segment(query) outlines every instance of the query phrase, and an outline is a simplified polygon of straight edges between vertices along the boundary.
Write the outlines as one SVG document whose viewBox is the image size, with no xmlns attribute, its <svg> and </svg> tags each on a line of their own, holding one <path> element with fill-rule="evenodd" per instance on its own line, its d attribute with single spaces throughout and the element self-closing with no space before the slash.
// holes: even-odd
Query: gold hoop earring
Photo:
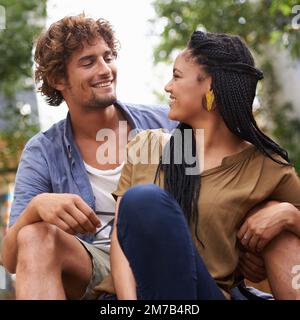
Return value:
<svg viewBox="0 0 300 320">
<path fill-rule="evenodd" d="M 210 90 L 210 91 L 206 93 L 206 107 L 208 112 L 212 111 L 212 109 L 215 98 L 213 90 Z"/>
</svg>

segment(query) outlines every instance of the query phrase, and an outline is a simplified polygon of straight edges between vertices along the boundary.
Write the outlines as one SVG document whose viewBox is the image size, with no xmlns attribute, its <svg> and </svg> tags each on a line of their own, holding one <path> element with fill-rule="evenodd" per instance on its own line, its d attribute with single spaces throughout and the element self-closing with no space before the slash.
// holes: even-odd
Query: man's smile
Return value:
<svg viewBox="0 0 300 320">
<path fill-rule="evenodd" d="M 105 81 L 100 81 L 93 84 L 92 83 L 92 87 L 96 88 L 100 88 L 107 87 L 111 86 L 113 82 L 113 80 L 107 80 Z"/>
</svg>

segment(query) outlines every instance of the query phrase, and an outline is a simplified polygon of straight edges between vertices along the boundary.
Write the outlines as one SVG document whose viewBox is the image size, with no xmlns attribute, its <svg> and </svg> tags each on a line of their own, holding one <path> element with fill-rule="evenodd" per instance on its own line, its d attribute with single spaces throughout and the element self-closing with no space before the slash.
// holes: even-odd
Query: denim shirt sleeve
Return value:
<svg viewBox="0 0 300 320">
<path fill-rule="evenodd" d="M 49 173 L 48 166 L 42 151 L 42 145 L 37 141 L 34 143 L 28 143 L 25 148 L 23 152 L 20 160 L 15 182 L 14 196 L 9 222 L 9 226 L 11 226 L 21 214 L 28 204 L 32 198 L 38 194 L 43 193 L 52 192 L 51 182 Z"/>
</svg>

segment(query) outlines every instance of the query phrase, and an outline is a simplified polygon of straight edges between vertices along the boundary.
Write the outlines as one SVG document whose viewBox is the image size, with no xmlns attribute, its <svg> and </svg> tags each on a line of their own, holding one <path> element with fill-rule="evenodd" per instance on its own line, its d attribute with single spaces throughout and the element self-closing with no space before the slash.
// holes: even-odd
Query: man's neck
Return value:
<svg viewBox="0 0 300 320">
<path fill-rule="evenodd" d="M 92 112 L 86 112 L 82 113 L 76 112 L 70 110 L 70 115 L 72 123 L 74 140 L 78 147 L 83 160 L 92 167 L 102 170 L 108 170 L 113 169 L 120 165 L 124 160 L 125 149 L 126 143 L 122 142 L 128 140 L 128 134 L 130 131 L 131 127 L 127 124 L 126 130 L 119 130 L 119 121 L 126 119 L 119 108 L 113 105 L 103 109 Z M 98 139 L 97 135 L 101 129 L 110 129 L 114 131 L 115 135 L 113 138 L 111 137 L 106 140 Z M 113 153 L 114 158 L 114 163 L 110 163 L 105 162 L 107 157 L 105 153 L 102 156 L 99 148 L 104 144 L 105 146 L 102 150 L 110 150 L 109 154 Z"/>
<path fill-rule="evenodd" d="M 82 111 L 76 110 L 76 112 L 69 110 L 71 119 L 73 132 L 75 140 L 80 139 L 91 139 L 95 140 L 96 135 L 99 130 L 106 128 L 114 130 L 118 129 L 119 121 L 124 119 L 122 112 L 118 108 L 113 105 L 106 108 L 93 111 Z"/>
</svg>

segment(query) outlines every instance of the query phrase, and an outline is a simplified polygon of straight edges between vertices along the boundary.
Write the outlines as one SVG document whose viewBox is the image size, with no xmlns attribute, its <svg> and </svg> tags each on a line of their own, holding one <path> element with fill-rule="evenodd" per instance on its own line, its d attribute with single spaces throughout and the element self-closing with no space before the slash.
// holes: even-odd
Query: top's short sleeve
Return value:
<svg viewBox="0 0 300 320">
<path fill-rule="evenodd" d="M 164 146 L 169 139 L 170 135 L 165 132 L 161 129 L 149 129 L 143 131 L 138 134 L 127 144 L 126 149 L 125 162 L 121 172 L 121 176 L 116 190 L 111 194 L 116 198 L 122 196 L 131 187 L 138 184 L 149 183 L 154 183 L 155 175 Z"/>
<path fill-rule="evenodd" d="M 280 181 L 272 193 L 271 196 L 272 199 L 275 200 L 282 202 L 288 202 L 292 204 L 300 210 L 300 180 L 294 167 L 288 166 L 283 169 L 283 173 Z"/>
</svg>

